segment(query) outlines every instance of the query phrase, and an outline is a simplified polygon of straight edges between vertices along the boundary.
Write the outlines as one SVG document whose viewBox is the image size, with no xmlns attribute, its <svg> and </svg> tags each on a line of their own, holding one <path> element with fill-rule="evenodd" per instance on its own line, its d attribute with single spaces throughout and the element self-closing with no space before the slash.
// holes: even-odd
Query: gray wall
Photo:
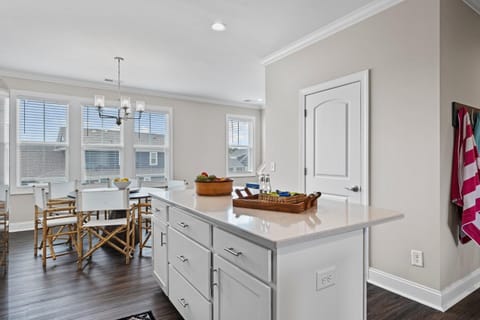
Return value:
<svg viewBox="0 0 480 320">
<path fill-rule="evenodd" d="M 370 96 L 370 202 L 372 206 L 396 210 L 405 214 L 405 219 L 373 228 L 371 234 L 371 266 L 436 289 L 440 289 L 440 236 L 439 215 L 440 209 L 439 111 L 439 0 L 406 0 L 398 5 L 268 66 L 266 70 L 265 151 L 265 160 L 277 162 L 277 172 L 273 174 L 272 181 L 281 188 L 301 190 L 298 182 L 299 162 L 299 90 L 311 86 L 346 75 L 367 69 L 371 69 Z M 424 250 L 425 256 L 425 268 L 410 266 L 410 249 Z"/>
<path fill-rule="evenodd" d="M 185 179 L 191 183 L 200 172 L 204 171 L 221 176 L 226 175 L 226 114 L 254 116 L 256 120 L 255 153 L 256 166 L 261 162 L 261 110 L 209 103 L 203 103 L 185 100 L 166 98 L 155 96 L 124 93 L 131 95 L 132 100 L 145 100 L 148 106 L 153 110 L 157 107 L 168 107 L 172 109 L 173 121 L 172 125 L 173 149 L 173 179 Z M 18 90 L 65 96 L 70 98 L 70 140 L 69 156 L 72 163 L 70 173 L 70 179 L 80 179 L 81 165 L 80 161 L 81 157 L 80 148 L 81 143 L 80 134 L 81 104 L 86 101 L 92 102 L 94 94 L 104 94 L 107 100 L 116 100 L 116 92 L 40 81 L 29 80 L 7 77 L 2 77 L 4 81 L 12 92 Z M 20 195 L 29 190 L 17 190 L 12 197 L 12 213 L 10 218 L 12 223 L 32 223 L 33 211 L 33 200 L 31 195 Z M 132 177 L 134 170 L 134 155 L 132 146 L 134 139 L 133 135 L 125 135 L 124 162 L 124 176 Z M 238 185 L 255 178 L 234 178 Z M 15 147 L 12 143 L 10 159 L 14 159 Z M 127 128 L 131 129 L 133 125 L 131 121 L 123 124 Z M 10 168 L 10 177 L 15 169 L 12 161 Z M 16 183 L 11 178 L 11 184 Z"/>
<path fill-rule="evenodd" d="M 441 228 L 440 246 L 441 250 L 441 284 L 442 288 L 480 267 L 480 248 L 472 242 L 466 245 L 458 244 L 458 216 L 451 205 L 449 200 L 453 142 L 453 129 L 451 125 L 451 102 L 455 101 L 474 106 L 480 107 L 480 17 L 461 1 L 441 0 L 441 96 L 440 125 L 440 154 L 441 166 L 440 170 L 441 184 L 441 220 L 440 224 Z"/>
</svg>

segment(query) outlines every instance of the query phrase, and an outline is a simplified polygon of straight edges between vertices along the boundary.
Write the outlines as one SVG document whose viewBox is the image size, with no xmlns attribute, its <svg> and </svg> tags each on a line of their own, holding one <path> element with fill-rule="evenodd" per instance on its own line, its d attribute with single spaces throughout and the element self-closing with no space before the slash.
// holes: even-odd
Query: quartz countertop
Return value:
<svg viewBox="0 0 480 320">
<path fill-rule="evenodd" d="M 196 195 L 194 189 L 178 190 L 162 190 L 149 188 L 148 192 L 153 196 L 171 205 L 185 210 L 211 223 L 241 236 L 252 238 L 266 246 L 275 249 L 295 244 L 357 230 L 371 226 L 402 218 L 403 214 L 394 211 L 355 204 L 350 204 L 319 198 L 316 207 L 299 214 L 286 213 L 271 211 L 233 207 L 232 200 L 235 196 L 206 197 Z"/>
</svg>

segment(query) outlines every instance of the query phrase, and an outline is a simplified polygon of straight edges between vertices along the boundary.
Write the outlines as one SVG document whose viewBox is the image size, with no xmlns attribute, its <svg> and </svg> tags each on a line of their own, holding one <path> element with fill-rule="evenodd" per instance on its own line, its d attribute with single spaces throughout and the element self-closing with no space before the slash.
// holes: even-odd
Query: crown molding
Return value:
<svg viewBox="0 0 480 320">
<path fill-rule="evenodd" d="M 405 0 L 376 0 L 360 8 L 345 16 L 340 18 L 325 26 L 307 35 L 279 50 L 265 57 L 261 62 L 265 66 L 280 60 L 313 44 L 331 36 L 370 17 L 390 8 L 400 3 Z"/>
<path fill-rule="evenodd" d="M 104 83 L 85 80 L 81 80 L 64 77 L 48 75 L 8 69 L 0 68 L 0 77 L 8 77 L 29 80 L 47 82 L 64 85 L 68 85 L 73 86 L 92 89 L 113 91 L 114 89 L 112 85 Z M 212 98 L 208 97 L 194 96 L 172 93 L 155 90 L 132 87 L 128 87 L 122 86 L 122 90 L 126 93 L 130 94 L 147 95 L 155 97 L 165 98 L 203 103 L 252 109 L 262 109 L 264 108 L 263 104 L 249 104 L 233 101 Z"/>
<path fill-rule="evenodd" d="M 480 1 L 476 0 L 463 0 L 464 3 L 474 11 L 478 14 L 480 15 Z"/>
</svg>

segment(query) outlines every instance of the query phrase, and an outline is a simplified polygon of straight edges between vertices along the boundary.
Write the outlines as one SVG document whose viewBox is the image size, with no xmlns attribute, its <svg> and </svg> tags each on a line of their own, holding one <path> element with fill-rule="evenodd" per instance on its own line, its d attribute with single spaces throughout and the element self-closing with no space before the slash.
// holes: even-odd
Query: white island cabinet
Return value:
<svg viewBox="0 0 480 320">
<path fill-rule="evenodd" d="M 366 282 L 368 249 L 367 230 L 369 226 L 401 218 L 401 214 L 392 211 L 319 199 L 317 207 L 300 214 L 293 214 L 233 207 L 231 196 L 215 197 L 197 196 L 193 190 L 152 191 L 153 225 L 153 272 L 162 289 L 185 320 L 309 320 L 313 319 L 344 320 L 366 320 Z"/>
</svg>

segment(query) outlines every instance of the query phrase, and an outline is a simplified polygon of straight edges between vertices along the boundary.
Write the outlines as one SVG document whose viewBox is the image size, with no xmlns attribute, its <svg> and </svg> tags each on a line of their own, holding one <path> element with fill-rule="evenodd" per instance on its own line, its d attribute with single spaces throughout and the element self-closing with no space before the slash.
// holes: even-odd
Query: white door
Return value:
<svg viewBox="0 0 480 320">
<path fill-rule="evenodd" d="M 154 275 L 159 282 L 165 294 L 168 294 L 168 271 L 167 248 L 167 225 L 158 219 L 154 216 L 152 217 L 153 227 L 152 238 L 153 263 Z"/>
<path fill-rule="evenodd" d="M 311 90 L 304 95 L 306 112 L 305 123 L 305 188 L 307 193 L 318 191 L 322 192 L 322 198 L 328 198 L 342 201 L 368 204 L 368 198 L 366 193 L 367 187 L 368 164 L 364 163 L 367 159 L 365 154 L 368 150 L 367 128 L 363 128 L 367 123 L 365 108 L 367 108 L 363 95 L 365 95 L 364 84 L 362 80 L 352 81 L 352 76 L 342 79 L 338 79 L 330 84 L 325 84 Z"/>
<path fill-rule="evenodd" d="M 225 260 L 214 254 L 214 303 L 213 307 L 214 313 L 214 320 L 271 320 L 271 288 L 259 281 Z"/>
</svg>

